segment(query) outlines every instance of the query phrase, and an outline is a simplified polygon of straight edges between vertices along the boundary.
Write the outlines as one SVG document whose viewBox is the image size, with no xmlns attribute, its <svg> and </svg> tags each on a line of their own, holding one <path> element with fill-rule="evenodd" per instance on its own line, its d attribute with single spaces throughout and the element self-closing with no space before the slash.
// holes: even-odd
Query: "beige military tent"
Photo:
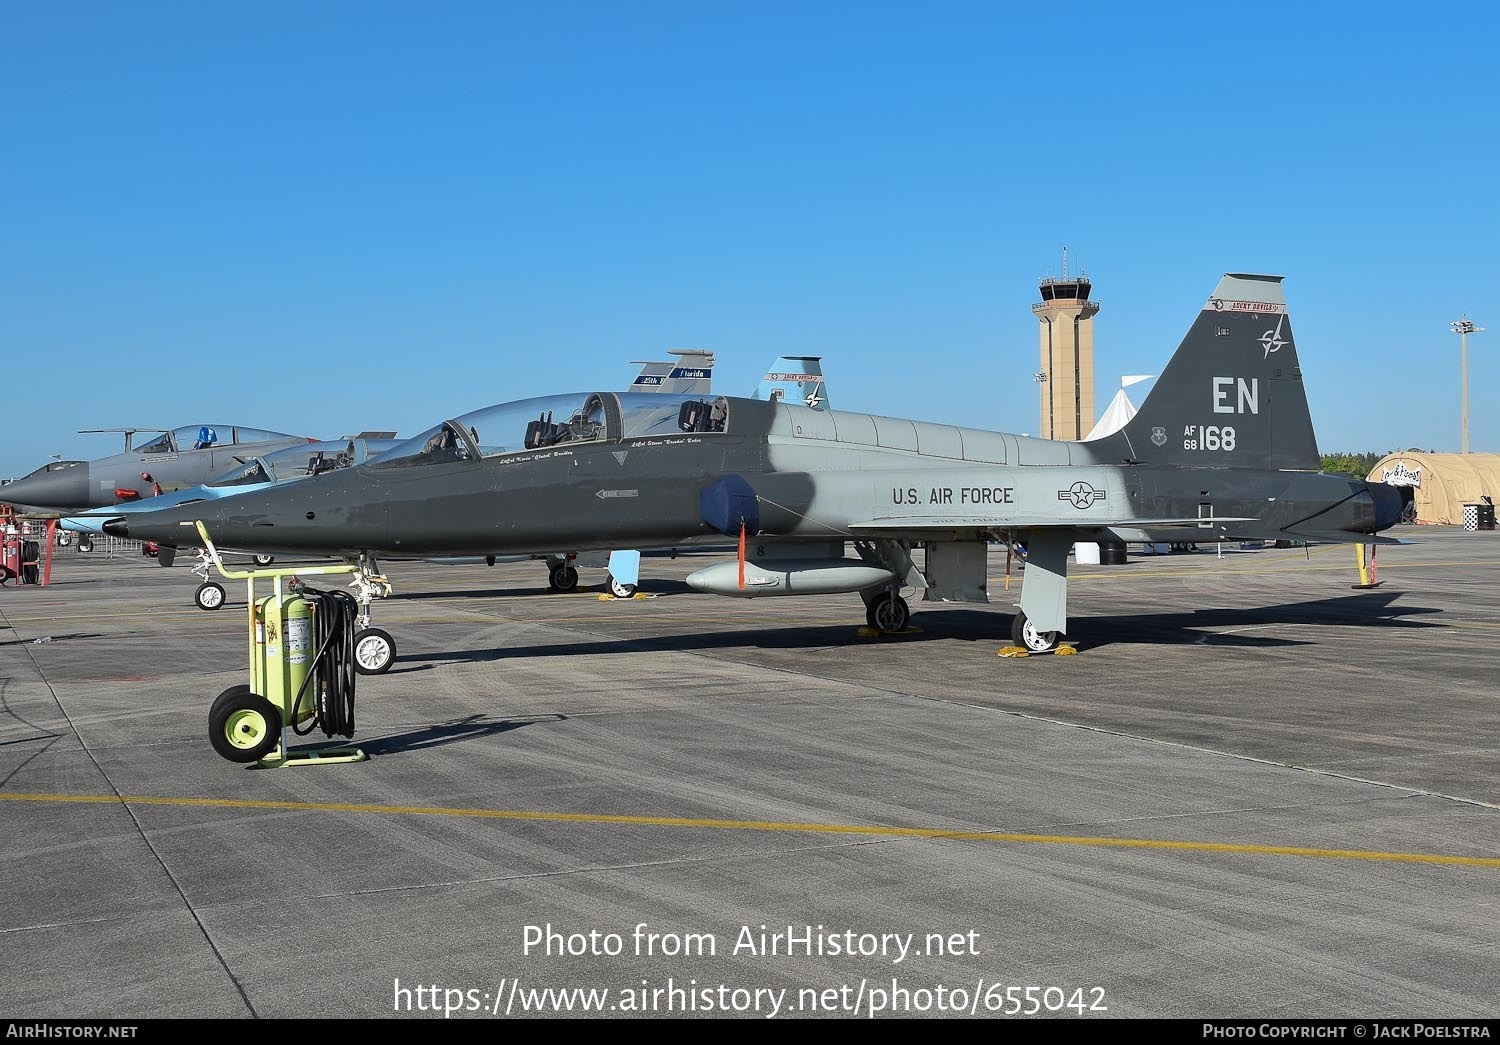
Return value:
<svg viewBox="0 0 1500 1045">
<path fill-rule="evenodd" d="M 1390 454 L 1375 464 L 1368 478 L 1373 481 L 1413 487 L 1418 522 L 1426 524 L 1463 524 L 1463 504 L 1480 502 L 1485 494 L 1500 504 L 1500 453 L 1473 453 L 1469 454 L 1409 452 Z"/>
</svg>

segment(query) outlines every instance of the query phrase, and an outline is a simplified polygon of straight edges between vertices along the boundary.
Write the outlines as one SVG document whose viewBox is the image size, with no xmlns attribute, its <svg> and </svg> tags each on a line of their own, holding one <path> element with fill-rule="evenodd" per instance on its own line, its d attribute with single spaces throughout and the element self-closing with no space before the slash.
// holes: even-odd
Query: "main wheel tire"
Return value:
<svg viewBox="0 0 1500 1045">
<path fill-rule="evenodd" d="M 568 593 L 576 590 L 579 580 L 578 570 L 570 565 L 564 565 L 552 570 L 549 575 L 549 585 L 552 590 L 563 593 Z"/>
<path fill-rule="evenodd" d="M 631 599 L 636 593 L 638 586 L 621 582 L 611 575 L 607 575 L 607 586 L 610 593 L 617 599 Z"/>
<path fill-rule="evenodd" d="M 229 761 L 242 764 L 258 761 L 275 749 L 281 738 L 281 713 L 268 699 L 252 692 L 248 685 L 238 685 L 225 690 L 212 704 L 209 714 L 209 738 L 215 751 Z"/>
<path fill-rule="evenodd" d="M 1038 631 L 1023 612 L 1018 611 L 1013 619 L 1012 626 L 1012 638 L 1015 645 L 1022 647 L 1031 652 L 1042 653 L 1055 650 L 1060 643 L 1061 633 L 1056 631 Z"/>
<path fill-rule="evenodd" d="M 271 565 L 275 560 L 274 555 L 264 554 L 257 554 L 252 557 L 255 565 L 263 567 Z"/>
<path fill-rule="evenodd" d="M 94 547 L 94 542 L 89 536 L 85 535 L 79 538 L 77 547 L 79 552 L 84 553 L 89 553 L 93 551 Z"/>
<path fill-rule="evenodd" d="M 374 675 L 386 673 L 393 664 L 396 657 L 396 646 L 394 640 L 390 634 L 380 628 L 366 628 L 355 633 L 354 640 L 354 658 L 356 671 L 363 675 Z"/>
<path fill-rule="evenodd" d="M 905 630 L 910 620 L 910 609 L 905 599 L 891 592 L 881 592 L 870 601 L 866 610 L 866 619 L 869 626 L 883 634 L 894 634 Z"/>
<path fill-rule="evenodd" d="M 71 531 L 59 530 L 56 536 L 56 543 L 58 547 L 69 547 L 73 542 L 73 535 Z"/>
<path fill-rule="evenodd" d="M 223 586 L 214 581 L 206 581 L 198 586 L 194 594 L 194 602 L 200 610 L 213 611 L 222 608 L 227 598 L 227 593 Z"/>
</svg>

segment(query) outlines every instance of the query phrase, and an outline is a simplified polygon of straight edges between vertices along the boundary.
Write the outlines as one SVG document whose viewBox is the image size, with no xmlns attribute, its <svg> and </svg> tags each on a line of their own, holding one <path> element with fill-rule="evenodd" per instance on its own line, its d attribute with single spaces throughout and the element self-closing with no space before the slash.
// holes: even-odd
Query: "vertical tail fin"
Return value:
<svg viewBox="0 0 1500 1045">
<path fill-rule="evenodd" d="M 670 349 L 667 353 L 681 357 L 675 362 L 644 362 L 642 369 L 628 389 L 632 392 L 643 392 L 705 395 L 711 393 L 712 375 L 715 359 L 712 350 L 690 349 Z"/>
<path fill-rule="evenodd" d="M 820 356 L 778 356 L 754 393 L 755 399 L 782 401 L 795 404 L 799 403 L 821 411 L 829 409 L 827 392 L 822 372 Z"/>
<path fill-rule="evenodd" d="M 1159 464 L 1317 471 L 1320 460 L 1280 276 L 1230 273 L 1222 278 L 1136 415 L 1119 432 L 1089 443 L 1101 458 Z"/>
</svg>

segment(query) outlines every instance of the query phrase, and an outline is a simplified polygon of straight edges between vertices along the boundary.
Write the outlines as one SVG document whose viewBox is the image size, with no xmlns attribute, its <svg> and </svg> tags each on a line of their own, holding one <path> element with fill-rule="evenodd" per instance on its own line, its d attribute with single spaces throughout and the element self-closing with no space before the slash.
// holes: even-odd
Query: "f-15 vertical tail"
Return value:
<svg viewBox="0 0 1500 1045">
<path fill-rule="evenodd" d="M 1226 273 L 1134 418 L 1119 432 L 1089 443 L 1103 462 L 1126 460 L 1152 464 L 1318 471 L 1320 461 L 1280 276 Z"/>
<path fill-rule="evenodd" d="M 629 388 L 630 392 L 642 392 L 702 395 L 711 393 L 712 373 L 715 362 L 714 354 L 711 350 L 689 349 L 671 349 L 668 353 L 680 357 L 676 362 L 644 362 L 642 369 Z"/>
<path fill-rule="evenodd" d="M 754 393 L 756 399 L 797 403 L 821 410 L 829 409 L 820 356 L 780 356 L 775 361 Z"/>
</svg>

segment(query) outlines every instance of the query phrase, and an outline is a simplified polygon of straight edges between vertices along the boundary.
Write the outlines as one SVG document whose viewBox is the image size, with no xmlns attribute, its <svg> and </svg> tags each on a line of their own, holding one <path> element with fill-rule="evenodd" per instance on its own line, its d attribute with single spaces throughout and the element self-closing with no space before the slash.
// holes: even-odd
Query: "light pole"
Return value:
<svg viewBox="0 0 1500 1045">
<path fill-rule="evenodd" d="M 1484 332 L 1485 328 L 1477 326 L 1464 315 L 1460 320 L 1450 324 L 1450 329 L 1461 337 L 1461 454 L 1469 454 L 1469 426 L 1467 336 L 1472 333 Z"/>
</svg>

